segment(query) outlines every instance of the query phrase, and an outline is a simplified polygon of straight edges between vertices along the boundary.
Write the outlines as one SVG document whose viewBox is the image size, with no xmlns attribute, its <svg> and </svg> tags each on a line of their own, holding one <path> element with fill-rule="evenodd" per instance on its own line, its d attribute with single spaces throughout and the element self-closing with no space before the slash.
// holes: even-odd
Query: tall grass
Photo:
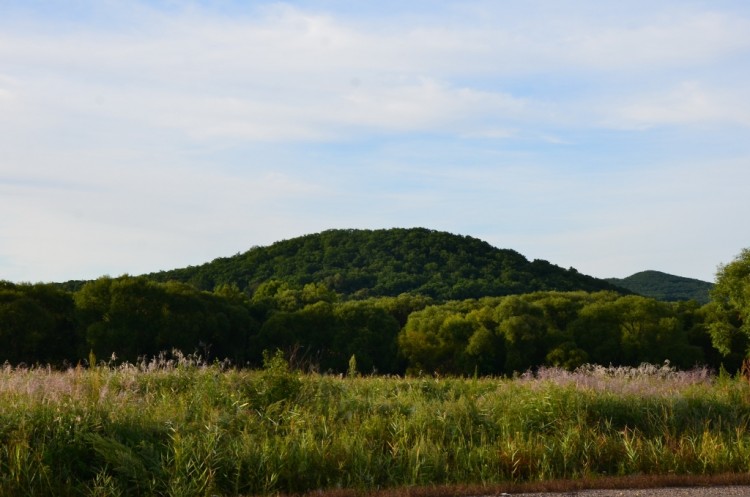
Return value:
<svg viewBox="0 0 750 497">
<path fill-rule="evenodd" d="M 586 367 L 572 373 L 549 368 L 511 380 L 499 379 L 348 377 L 296 374 L 277 356 L 268 358 L 263 371 L 237 371 L 179 356 L 133 365 L 54 371 L 42 368 L 16 369 L 7 366 L 0 371 L 0 495 L 153 495 L 194 496 L 299 493 L 319 489 L 370 490 L 389 487 L 452 484 L 488 485 L 511 481 L 532 481 L 614 475 L 690 474 L 701 475 L 750 471 L 750 385 L 739 379 L 715 377 L 702 370 L 679 372 L 667 367 L 617 368 Z"/>
</svg>

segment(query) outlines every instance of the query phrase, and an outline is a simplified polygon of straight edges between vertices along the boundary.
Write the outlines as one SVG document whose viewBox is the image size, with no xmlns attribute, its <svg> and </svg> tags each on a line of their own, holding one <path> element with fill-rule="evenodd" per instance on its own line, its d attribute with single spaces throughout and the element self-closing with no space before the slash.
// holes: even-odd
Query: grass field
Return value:
<svg viewBox="0 0 750 497">
<path fill-rule="evenodd" d="M 587 367 L 572 373 L 551 368 L 512 379 L 482 378 L 408 378 L 311 375 L 291 372 L 280 357 L 269 357 L 264 371 L 243 371 L 208 365 L 180 355 L 174 360 L 160 359 L 135 365 L 55 371 L 43 368 L 5 368 L 0 371 L 0 495 L 161 495 L 184 496 L 290 494 L 322 490 L 368 492 L 380 489 L 437 487 L 447 485 L 483 488 L 509 482 L 537 482 L 635 475 L 646 478 L 654 476 L 745 474 L 750 473 L 750 387 L 744 379 L 714 376 L 701 369 L 681 373 L 667 367 L 644 366 L 637 369 Z"/>
</svg>

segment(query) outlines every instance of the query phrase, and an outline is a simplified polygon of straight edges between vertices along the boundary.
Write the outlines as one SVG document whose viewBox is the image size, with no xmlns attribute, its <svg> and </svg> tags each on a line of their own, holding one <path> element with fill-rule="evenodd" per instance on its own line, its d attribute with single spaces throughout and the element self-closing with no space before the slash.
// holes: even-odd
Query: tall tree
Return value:
<svg viewBox="0 0 750 497">
<path fill-rule="evenodd" d="M 16 284 L 0 281 L 0 363 L 7 361 L 14 364 L 21 362 L 33 363 L 35 362 L 60 364 L 67 360 L 75 360 L 80 338 L 76 334 L 73 300 L 69 293 L 47 284 Z"/>
<path fill-rule="evenodd" d="M 709 328 L 714 346 L 725 355 L 738 352 L 736 348 L 738 342 L 745 345 L 750 334 L 750 249 L 746 248 L 731 262 L 725 265 L 720 265 L 717 271 L 716 283 L 711 293 L 712 301 L 709 305 Z M 739 341 L 737 335 L 743 335 Z M 742 352 L 747 354 L 747 350 Z"/>
</svg>

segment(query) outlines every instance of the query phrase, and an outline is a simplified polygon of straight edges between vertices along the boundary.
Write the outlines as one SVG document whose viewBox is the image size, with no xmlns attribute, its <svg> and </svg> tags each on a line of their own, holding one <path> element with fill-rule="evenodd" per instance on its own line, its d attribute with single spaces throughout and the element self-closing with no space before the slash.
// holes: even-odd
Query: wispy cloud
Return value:
<svg viewBox="0 0 750 497">
<path fill-rule="evenodd" d="M 47 35 L 42 32 L 6 34 L 0 45 L 15 48 L 0 52 L 10 66 L 17 66 L 32 103 L 47 109 L 138 121 L 147 125 L 179 129 L 191 136 L 221 136 L 257 140 L 300 139 L 333 139 L 357 130 L 432 130 L 451 123 L 463 126 L 467 119 L 494 117 L 490 130 L 523 120 L 551 120 L 568 110 L 550 98 L 525 95 L 523 89 L 504 90 L 502 82 L 489 89 L 476 88 L 462 80 L 473 77 L 541 77 L 554 71 L 597 73 L 621 97 L 622 84 L 607 72 L 625 72 L 645 85 L 649 73 L 671 67 L 692 67 L 734 55 L 750 47 L 750 28 L 747 21 L 716 13 L 696 13 L 670 18 L 648 19 L 632 27 L 599 25 L 592 18 L 544 19 L 513 26 L 477 26 L 478 19 L 449 20 L 449 27 L 398 24 L 388 29 L 388 17 L 362 26 L 355 21 L 276 4 L 259 10 L 252 16 L 229 19 L 201 9 L 190 9 L 176 13 L 153 12 L 145 23 L 143 11 L 136 18 L 135 30 L 92 29 Z M 448 127 L 450 132 L 460 134 L 462 130 Z M 629 114 L 647 113 L 636 108 Z M 607 93 L 601 86 L 594 94 Z"/>
<path fill-rule="evenodd" d="M 628 2 L 624 3 L 528 1 L 511 5 L 491 1 L 391 3 L 388 8 L 312 0 L 304 3 L 226 2 L 80 2 L 70 7 L 51 2 L 43 8 L 11 1 L 0 23 L 0 185 L 1 279 L 58 279 L 95 276 L 97 272 L 140 272 L 200 261 L 327 227 L 421 225 L 489 238 L 494 243 L 604 276 L 681 260 L 673 269 L 691 275 L 689 258 L 705 257 L 712 269 L 727 246 L 736 252 L 750 234 L 743 229 L 719 229 L 705 212 L 741 223 L 737 215 L 750 207 L 734 186 L 748 180 L 741 166 L 749 156 L 750 11 L 740 2 Z M 666 253 L 696 247 L 685 255 L 644 262 L 660 248 Z M 735 182 L 715 182 L 717 163 Z M 687 190 L 684 181 L 669 181 L 670 174 L 691 178 Z"/>
<path fill-rule="evenodd" d="M 663 92 L 632 97 L 614 110 L 615 120 L 625 126 L 640 129 L 658 125 L 682 126 L 686 125 L 703 124 L 750 126 L 750 90 L 731 87 L 722 91 L 718 88 L 706 89 L 698 82 L 686 82 Z"/>
</svg>

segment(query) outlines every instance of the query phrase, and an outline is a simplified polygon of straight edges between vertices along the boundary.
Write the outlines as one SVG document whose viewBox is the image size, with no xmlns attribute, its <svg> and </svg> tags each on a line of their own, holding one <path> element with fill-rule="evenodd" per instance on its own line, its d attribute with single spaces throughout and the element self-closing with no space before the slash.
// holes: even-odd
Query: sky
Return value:
<svg viewBox="0 0 750 497">
<path fill-rule="evenodd" d="M 290 1 L 0 0 L 0 280 L 19 282 L 61 281 L 143 273 L 200 264 L 294 237 L 334 228 L 424 227 L 482 239 L 493 245 L 598 277 L 623 277 L 649 269 L 713 282 L 718 264 L 730 262 L 750 241 L 750 3 L 746 1 L 638 0 L 400 1 L 314 0 Z"/>
</svg>

